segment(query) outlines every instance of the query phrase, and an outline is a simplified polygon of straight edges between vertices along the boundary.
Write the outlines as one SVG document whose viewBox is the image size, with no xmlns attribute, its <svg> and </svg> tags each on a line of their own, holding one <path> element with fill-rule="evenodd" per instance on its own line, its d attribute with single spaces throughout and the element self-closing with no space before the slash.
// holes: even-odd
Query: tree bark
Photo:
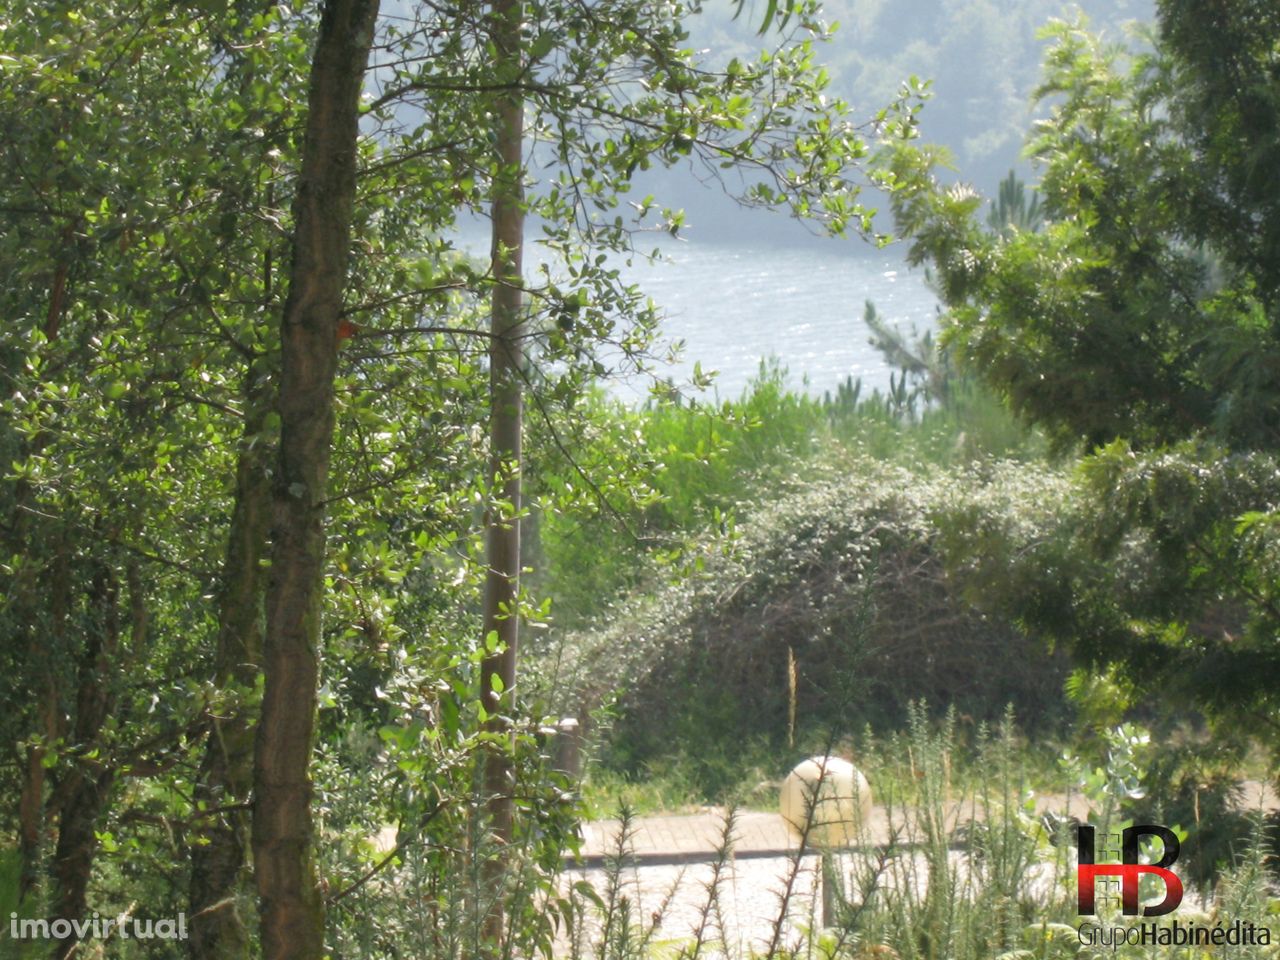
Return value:
<svg viewBox="0 0 1280 960">
<path fill-rule="evenodd" d="M 196 801 L 206 809 L 235 808 L 199 821 L 199 843 L 192 847 L 189 893 L 191 932 L 190 953 L 197 960 L 242 960 L 248 956 L 249 936 L 236 902 L 249 839 L 248 811 L 238 808 L 248 800 L 253 783 L 253 740 L 255 715 L 246 701 L 254 691 L 262 660 L 262 605 L 264 572 L 261 563 L 266 550 L 271 504 L 269 461 L 271 446 L 253 442 L 264 427 L 265 407 L 257 389 L 250 388 L 249 414 L 237 464 L 237 487 L 224 564 L 220 601 L 215 680 L 219 688 L 232 687 L 240 701 L 229 717 L 209 716 L 207 741 L 195 792 Z"/>
<path fill-rule="evenodd" d="M 57 540 L 47 583 L 50 612 L 48 637 L 43 638 L 48 645 L 42 652 L 37 631 L 32 630 L 28 642 L 29 664 L 42 663 L 36 672 L 40 692 L 36 708 L 40 728 L 38 738 L 26 748 L 22 787 L 19 803 L 19 829 L 20 873 L 18 894 L 20 902 L 36 887 L 40 874 L 40 860 L 45 838 L 45 798 L 47 745 L 55 742 L 60 732 L 59 691 L 54 669 L 48 662 L 50 647 L 56 654 L 65 649 L 66 623 L 70 605 L 69 545 L 61 534 Z"/>
<path fill-rule="evenodd" d="M 78 921 L 87 917 L 87 890 L 98 845 L 96 828 L 107 804 L 115 778 L 115 768 L 83 755 L 97 741 L 104 723 L 115 707 L 115 696 L 112 688 L 113 668 L 119 645 L 118 581 L 114 570 L 104 560 L 92 579 L 89 592 L 90 619 L 78 671 L 74 724 L 72 732 L 75 755 L 65 777 L 54 789 L 58 834 L 51 869 L 54 886 L 52 917 Z M 57 960 L 71 956 L 79 941 L 73 933 L 55 944 L 52 956 Z"/>
<path fill-rule="evenodd" d="M 45 795 L 47 776 L 45 761 L 48 746 L 62 733 L 59 685 L 53 663 L 66 649 L 66 626 L 71 604 L 70 546 L 65 532 L 56 520 L 33 531 L 31 522 L 37 511 L 31 511 L 33 492 L 27 480 L 21 477 L 15 484 L 14 508 L 9 524 L 10 539 L 5 547 L 14 554 L 34 560 L 40 540 L 53 543 L 53 555 L 43 582 L 35 562 L 24 564 L 11 587 L 10 602 L 20 622 L 25 621 L 27 661 L 37 694 L 35 707 L 37 730 L 22 759 L 23 778 L 19 802 L 19 836 L 20 870 L 18 894 L 20 902 L 36 887 L 40 874 L 40 861 L 46 833 Z M 41 430 L 25 445 L 20 439 L 18 449 L 28 455 L 42 451 L 53 437 L 49 431 Z M 48 317 L 60 317 L 65 299 L 65 276 L 60 289 L 53 291 Z M 48 320 L 45 332 L 51 341 L 58 336 L 58 323 Z M 41 629 L 45 605 L 49 614 L 46 627 Z"/>
<path fill-rule="evenodd" d="M 524 224 L 523 97 L 515 86 L 520 78 L 522 54 L 520 33 L 522 12 L 521 0 L 496 0 L 489 19 L 497 57 L 494 65 L 496 77 L 512 86 L 499 95 L 496 110 L 495 148 L 497 165 L 492 202 L 492 271 L 494 283 L 491 306 L 490 375 L 490 504 L 485 519 L 487 569 L 483 607 L 483 629 L 486 640 L 496 634 L 499 646 L 482 661 L 482 693 L 489 731 L 508 730 L 507 714 L 514 708 L 518 647 L 518 603 L 521 564 L 522 456 L 523 401 L 522 384 L 524 317 L 522 265 Z M 498 747 L 486 757 L 484 780 L 491 834 L 500 850 L 489 871 L 493 904 L 487 919 L 487 939 L 500 942 L 503 923 L 502 881 L 505 871 L 500 848 L 512 842 L 514 826 L 512 789 L 515 769 L 509 751 Z"/>
<path fill-rule="evenodd" d="M 334 389 L 339 323 L 345 291 L 355 190 L 359 101 L 378 8 L 377 0 L 328 0 L 324 6 L 309 84 L 307 120 L 296 199 L 290 284 L 282 318 L 279 410 L 281 421 L 280 457 L 273 490 L 271 567 L 266 599 L 263 703 L 255 744 L 252 838 L 263 954 L 267 960 L 320 960 L 324 941 L 324 904 L 314 865 L 309 767 L 315 718 L 325 537 L 323 523 L 334 420 Z"/>
</svg>

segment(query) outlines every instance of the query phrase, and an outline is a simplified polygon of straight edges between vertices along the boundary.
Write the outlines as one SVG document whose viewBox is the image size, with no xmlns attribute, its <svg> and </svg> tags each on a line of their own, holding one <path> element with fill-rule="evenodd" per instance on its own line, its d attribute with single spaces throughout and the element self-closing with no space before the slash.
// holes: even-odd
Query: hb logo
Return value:
<svg viewBox="0 0 1280 960">
<path fill-rule="evenodd" d="M 1139 879 L 1142 874 L 1151 874 L 1161 879 L 1165 886 L 1165 899 L 1157 905 L 1142 908 L 1143 916 L 1159 916 L 1172 912 L 1181 902 L 1184 889 L 1179 878 L 1168 869 L 1178 858 L 1180 845 L 1176 835 L 1166 827 L 1158 825 L 1137 825 L 1124 829 L 1121 835 L 1121 863 L 1095 863 L 1094 826 L 1080 825 L 1078 829 L 1078 914 L 1095 915 L 1095 882 L 1097 878 L 1119 878 L 1123 915 L 1138 914 L 1138 899 Z M 1139 838 L 1143 836 L 1156 836 L 1163 842 L 1164 850 L 1159 861 L 1150 865 L 1138 863 Z M 1103 879 L 1104 891 L 1112 891 L 1109 899 L 1114 899 L 1117 880 Z"/>
</svg>

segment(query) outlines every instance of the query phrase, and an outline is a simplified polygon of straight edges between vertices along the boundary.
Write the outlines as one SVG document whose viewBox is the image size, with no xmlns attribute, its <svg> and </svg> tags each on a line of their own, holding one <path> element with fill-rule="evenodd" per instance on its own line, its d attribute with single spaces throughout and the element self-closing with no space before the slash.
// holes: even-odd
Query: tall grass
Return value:
<svg viewBox="0 0 1280 960">
<path fill-rule="evenodd" d="M 961 764 L 954 723 L 930 724 L 922 708 L 916 708 L 904 734 L 865 746 L 876 800 L 888 817 L 888 836 L 861 823 L 848 851 L 816 851 L 803 840 L 776 868 L 774 909 L 768 918 L 754 917 L 754 933 L 731 925 L 735 865 L 732 857 L 735 810 L 729 809 L 709 880 L 685 894 L 699 901 L 696 926 L 662 941 L 656 938 L 684 875 L 653 904 L 644 901 L 639 883 L 626 881 L 638 869 L 628 847 L 635 821 L 625 817 L 606 871 L 605 896 L 585 897 L 581 881 L 573 894 L 584 909 L 569 960 L 694 960 L 705 956 L 741 960 L 849 957 L 853 960 L 1066 960 L 1104 953 L 1119 958 L 1261 958 L 1279 956 L 1276 946 L 1202 949 L 1170 946 L 1124 946 L 1092 950 L 1082 945 L 1076 908 L 1075 853 L 1068 830 L 1050 830 L 1039 816 L 1024 764 L 1026 753 L 1009 718 L 995 730 L 980 732 L 968 763 Z M 1207 907 L 1200 912 L 1192 895 L 1174 918 L 1204 924 L 1239 919 L 1267 927 L 1276 941 L 1274 923 L 1280 904 L 1264 863 L 1267 851 L 1260 818 L 1252 840 L 1214 890 L 1200 892 Z M 1107 782 L 1122 782 L 1132 772 L 1120 754 L 1101 782 L 1090 787 L 1090 805 L 1116 829 L 1121 825 L 1119 805 L 1107 796 Z M 833 865 L 823 881 L 832 887 L 832 909 L 824 911 L 799 880 L 821 854 Z M 1098 921 L 1128 927 L 1144 919 L 1107 916 Z"/>
<path fill-rule="evenodd" d="M 998 400 L 969 379 L 955 379 L 943 399 L 927 402 L 901 387 L 887 393 L 865 393 L 853 379 L 823 399 L 787 388 L 785 372 L 774 363 L 762 363 L 759 375 L 737 400 L 656 405 L 636 410 L 600 397 L 582 406 L 583 448 L 574 452 L 580 462 L 599 465 L 620 459 L 649 468 L 643 479 L 656 498 L 621 515 L 604 509 L 589 519 L 544 513 L 537 524 L 540 588 L 555 598 L 558 623 L 574 627 L 606 616 L 611 600 L 640 581 L 647 562 L 710 528 L 729 529 L 734 515 L 741 516 L 857 456 L 921 467 L 957 465 L 985 459 L 1036 459 L 1045 453 L 1041 439 L 1016 421 Z M 579 483 L 575 472 L 567 466 L 568 476 L 559 477 L 547 466 L 540 482 L 550 490 Z"/>
</svg>

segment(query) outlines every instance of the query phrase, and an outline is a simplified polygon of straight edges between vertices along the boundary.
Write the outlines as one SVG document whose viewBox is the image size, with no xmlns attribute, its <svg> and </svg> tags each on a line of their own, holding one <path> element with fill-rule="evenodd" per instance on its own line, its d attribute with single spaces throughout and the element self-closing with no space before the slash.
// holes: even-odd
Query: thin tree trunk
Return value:
<svg viewBox="0 0 1280 960">
<path fill-rule="evenodd" d="M 46 744 L 54 743 L 61 731 L 59 684 L 49 655 L 52 649 L 55 659 L 65 648 L 65 632 L 71 593 L 69 547 L 64 533 L 59 530 L 55 537 L 56 546 L 47 584 L 49 616 L 47 634 L 42 635 L 38 610 L 45 599 L 34 568 L 25 564 L 13 587 L 12 598 L 21 622 L 25 610 L 28 662 L 38 676 L 36 709 L 38 728 L 36 738 L 25 750 L 19 808 L 19 839 L 20 869 L 18 896 L 22 902 L 39 881 L 41 853 L 45 837 Z M 43 331 L 50 342 L 58 339 L 66 303 L 67 285 L 76 224 L 69 224 L 61 233 L 65 254 L 56 267 Z M 18 555 L 26 555 L 33 540 L 40 538 L 30 530 L 32 488 L 25 478 L 19 478 L 15 485 L 14 511 L 10 523 L 12 551 Z M 53 436 L 44 429 L 31 438 L 24 456 L 42 451 Z M 45 527 L 42 533 L 48 537 L 51 528 Z"/>
<path fill-rule="evenodd" d="M 248 960 L 251 937 L 239 905 L 250 843 L 250 817 L 246 806 L 252 794 L 254 738 L 258 716 L 254 693 L 263 665 L 263 603 L 271 514 L 271 465 L 277 448 L 266 440 L 267 414 L 274 409 L 275 378 L 255 374 L 251 360 L 246 366 L 243 394 L 246 413 L 236 467 L 236 491 L 222 570 L 214 670 L 216 687 L 234 691 L 237 707 L 227 716 L 208 715 L 205 751 L 193 793 L 202 818 L 196 821 L 198 843 L 191 848 L 189 951 L 194 960 Z M 232 70 L 239 78 L 238 90 L 249 98 L 255 79 L 255 57 L 232 54 Z M 264 310 L 272 303 L 274 274 L 271 239 L 263 245 L 261 283 Z M 274 207 L 274 184 L 266 183 L 264 205 Z M 235 200 L 229 191 L 224 213 L 237 214 Z"/>
<path fill-rule="evenodd" d="M 255 742 L 253 844 L 263 955 L 268 960 L 319 960 L 324 950 L 324 903 L 314 864 L 309 766 L 315 717 L 325 537 L 323 523 L 334 420 L 334 387 L 339 323 L 345 288 L 355 190 L 359 100 L 378 8 L 377 0 L 329 0 L 324 6 L 310 77 L 307 119 L 296 200 L 290 286 L 282 317 L 279 410 L 281 421 L 280 457 L 273 490 L 271 571 L 267 590 L 262 713 Z"/>
<path fill-rule="evenodd" d="M 46 752 L 41 744 L 29 744 L 25 751 L 22 786 L 19 803 L 19 836 L 20 870 L 18 893 L 19 902 L 23 901 L 38 882 L 40 851 L 44 834 L 43 805 L 45 782 L 44 759 Z"/>
<path fill-rule="evenodd" d="M 509 726 L 505 718 L 514 706 L 518 644 L 518 604 L 521 561 L 522 459 L 523 394 L 522 381 L 524 318 L 522 263 L 524 224 L 523 98 L 514 85 L 521 78 L 521 0 L 497 0 L 491 11 L 491 31 L 497 56 L 494 75 L 513 86 L 501 95 L 496 106 L 495 151 L 498 166 L 492 201 L 492 269 L 494 284 L 491 307 L 490 384 L 490 506 L 486 516 L 486 576 L 483 609 L 484 637 L 496 636 L 500 646 L 482 662 L 482 694 L 491 731 L 505 731 Z M 498 747 L 486 758 L 484 779 L 491 835 L 500 847 L 512 842 L 514 825 L 512 795 L 514 768 L 509 752 Z M 497 857 L 489 872 L 494 903 L 485 926 L 488 940 L 499 941 L 504 921 L 501 888 L 505 864 Z"/>
<path fill-rule="evenodd" d="M 200 821 L 199 843 L 192 847 L 189 895 L 191 922 L 190 953 L 196 960 L 242 960 L 248 956 L 249 937 L 236 903 L 249 840 L 249 822 L 246 810 L 237 808 L 249 799 L 253 780 L 253 734 L 255 717 L 245 712 L 243 703 L 228 717 L 209 717 L 206 747 L 195 792 L 196 801 L 208 809 L 231 808 Z M 262 632 L 261 613 L 264 573 L 261 562 L 265 555 L 271 507 L 269 463 L 271 446 L 252 442 L 263 429 L 266 409 L 252 388 L 244 437 L 237 463 L 237 488 L 223 569 L 216 661 L 216 682 L 220 689 L 231 684 L 242 701 L 253 692 L 262 662 Z"/>
<path fill-rule="evenodd" d="M 65 649 L 66 623 L 70 605 L 69 546 L 61 535 L 56 542 L 54 559 L 47 584 L 49 600 L 49 631 L 43 651 L 34 629 L 28 645 L 29 664 L 40 663 L 37 672 L 39 739 L 27 747 L 19 806 L 20 858 L 19 901 L 23 900 L 36 886 L 39 879 L 41 853 L 45 838 L 46 745 L 56 742 L 60 731 L 59 692 L 54 670 L 48 661 L 50 649 L 58 653 Z"/>
</svg>

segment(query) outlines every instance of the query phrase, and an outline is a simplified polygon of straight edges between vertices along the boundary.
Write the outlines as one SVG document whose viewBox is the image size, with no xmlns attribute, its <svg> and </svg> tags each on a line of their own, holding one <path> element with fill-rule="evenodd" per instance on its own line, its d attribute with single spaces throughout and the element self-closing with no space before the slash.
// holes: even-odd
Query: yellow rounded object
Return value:
<svg viewBox="0 0 1280 960">
<path fill-rule="evenodd" d="M 871 814 L 872 800 L 870 787 L 865 777 L 852 763 L 837 757 L 812 757 L 795 766 L 784 780 L 780 798 L 781 815 L 796 838 L 802 835 L 806 819 L 812 816 L 812 824 L 807 836 L 807 844 L 825 847 L 847 847 L 857 840 L 861 825 L 868 823 Z"/>
</svg>

